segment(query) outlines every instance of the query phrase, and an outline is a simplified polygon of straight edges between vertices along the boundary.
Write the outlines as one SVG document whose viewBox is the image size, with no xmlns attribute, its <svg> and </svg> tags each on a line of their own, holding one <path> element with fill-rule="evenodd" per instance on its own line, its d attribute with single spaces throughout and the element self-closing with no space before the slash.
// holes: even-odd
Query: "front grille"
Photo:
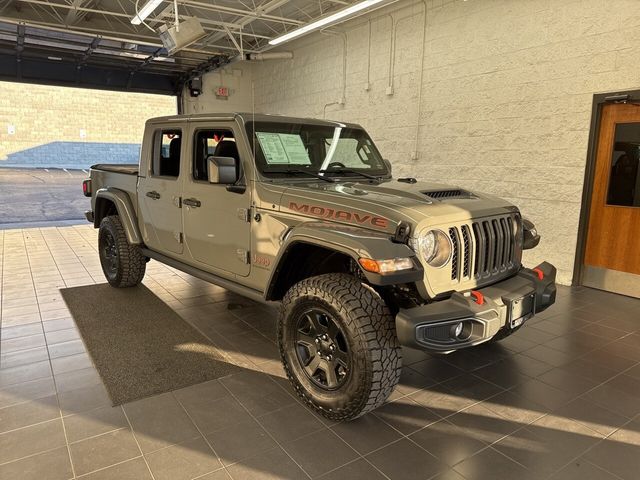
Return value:
<svg viewBox="0 0 640 480">
<path fill-rule="evenodd" d="M 472 278 L 479 279 L 507 270 L 514 266 L 516 259 L 516 244 L 514 232 L 514 219 L 510 215 L 473 222 L 449 228 L 449 235 L 453 244 L 451 264 L 451 281 L 455 283 L 464 281 Z"/>
</svg>

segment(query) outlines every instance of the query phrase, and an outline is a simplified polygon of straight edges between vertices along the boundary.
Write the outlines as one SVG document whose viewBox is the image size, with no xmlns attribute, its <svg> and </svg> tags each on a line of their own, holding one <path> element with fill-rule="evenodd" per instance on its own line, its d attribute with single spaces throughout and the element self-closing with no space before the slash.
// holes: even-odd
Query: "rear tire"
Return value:
<svg viewBox="0 0 640 480">
<path fill-rule="evenodd" d="M 395 321 L 388 308 L 377 292 L 350 275 L 334 273 L 308 278 L 296 284 L 288 291 L 283 300 L 278 326 L 278 339 L 281 356 L 286 373 L 299 397 L 316 412 L 332 420 L 340 421 L 354 419 L 384 404 L 399 380 L 402 366 L 401 351 L 395 331 Z"/>
<path fill-rule="evenodd" d="M 118 215 L 104 217 L 100 224 L 98 241 L 100 260 L 103 272 L 110 285 L 117 288 L 131 287 L 140 284 L 145 274 L 147 258 L 141 253 L 140 247 L 128 243 L 124 228 Z"/>
</svg>

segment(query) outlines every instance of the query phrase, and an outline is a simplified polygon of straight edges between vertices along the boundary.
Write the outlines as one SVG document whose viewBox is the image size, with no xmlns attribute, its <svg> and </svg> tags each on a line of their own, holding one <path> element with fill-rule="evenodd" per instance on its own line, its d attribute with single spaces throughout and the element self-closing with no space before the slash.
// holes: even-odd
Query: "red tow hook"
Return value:
<svg viewBox="0 0 640 480">
<path fill-rule="evenodd" d="M 484 297 L 482 293 L 481 292 L 472 290 L 471 293 L 470 291 L 472 297 L 474 298 L 476 303 L 479 305 L 483 305 L 484 303 Z"/>
<path fill-rule="evenodd" d="M 532 271 L 536 273 L 538 277 L 539 280 L 543 280 L 544 276 L 544 272 L 539 268 L 533 268 Z"/>
</svg>

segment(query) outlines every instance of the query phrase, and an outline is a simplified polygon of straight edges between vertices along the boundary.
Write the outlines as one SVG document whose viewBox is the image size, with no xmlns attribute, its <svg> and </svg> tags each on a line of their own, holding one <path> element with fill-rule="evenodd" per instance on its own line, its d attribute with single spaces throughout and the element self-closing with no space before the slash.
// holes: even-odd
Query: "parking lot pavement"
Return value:
<svg viewBox="0 0 640 480">
<path fill-rule="evenodd" d="M 43 169 L 20 169 L 0 168 L 0 229 L 29 226 L 44 225 L 49 222 L 78 223 L 84 221 L 84 211 L 89 209 L 90 200 L 83 196 L 81 182 L 88 177 L 88 172 L 81 170 Z"/>
</svg>

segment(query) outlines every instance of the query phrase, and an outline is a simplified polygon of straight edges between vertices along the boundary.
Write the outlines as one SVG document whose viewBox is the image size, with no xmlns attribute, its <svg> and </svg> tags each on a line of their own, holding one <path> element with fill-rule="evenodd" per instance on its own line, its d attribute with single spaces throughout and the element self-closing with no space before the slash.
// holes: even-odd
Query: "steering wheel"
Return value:
<svg viewBox="0 0 640 480">
<path fill-rule="evenodd" d="M 343 163 L 339 162 L 335 161 L 337 162 L 332 162 L 327 166 L 327 170 L 331 169 L 332 168 L 348 168 Z"/>
</svg>

